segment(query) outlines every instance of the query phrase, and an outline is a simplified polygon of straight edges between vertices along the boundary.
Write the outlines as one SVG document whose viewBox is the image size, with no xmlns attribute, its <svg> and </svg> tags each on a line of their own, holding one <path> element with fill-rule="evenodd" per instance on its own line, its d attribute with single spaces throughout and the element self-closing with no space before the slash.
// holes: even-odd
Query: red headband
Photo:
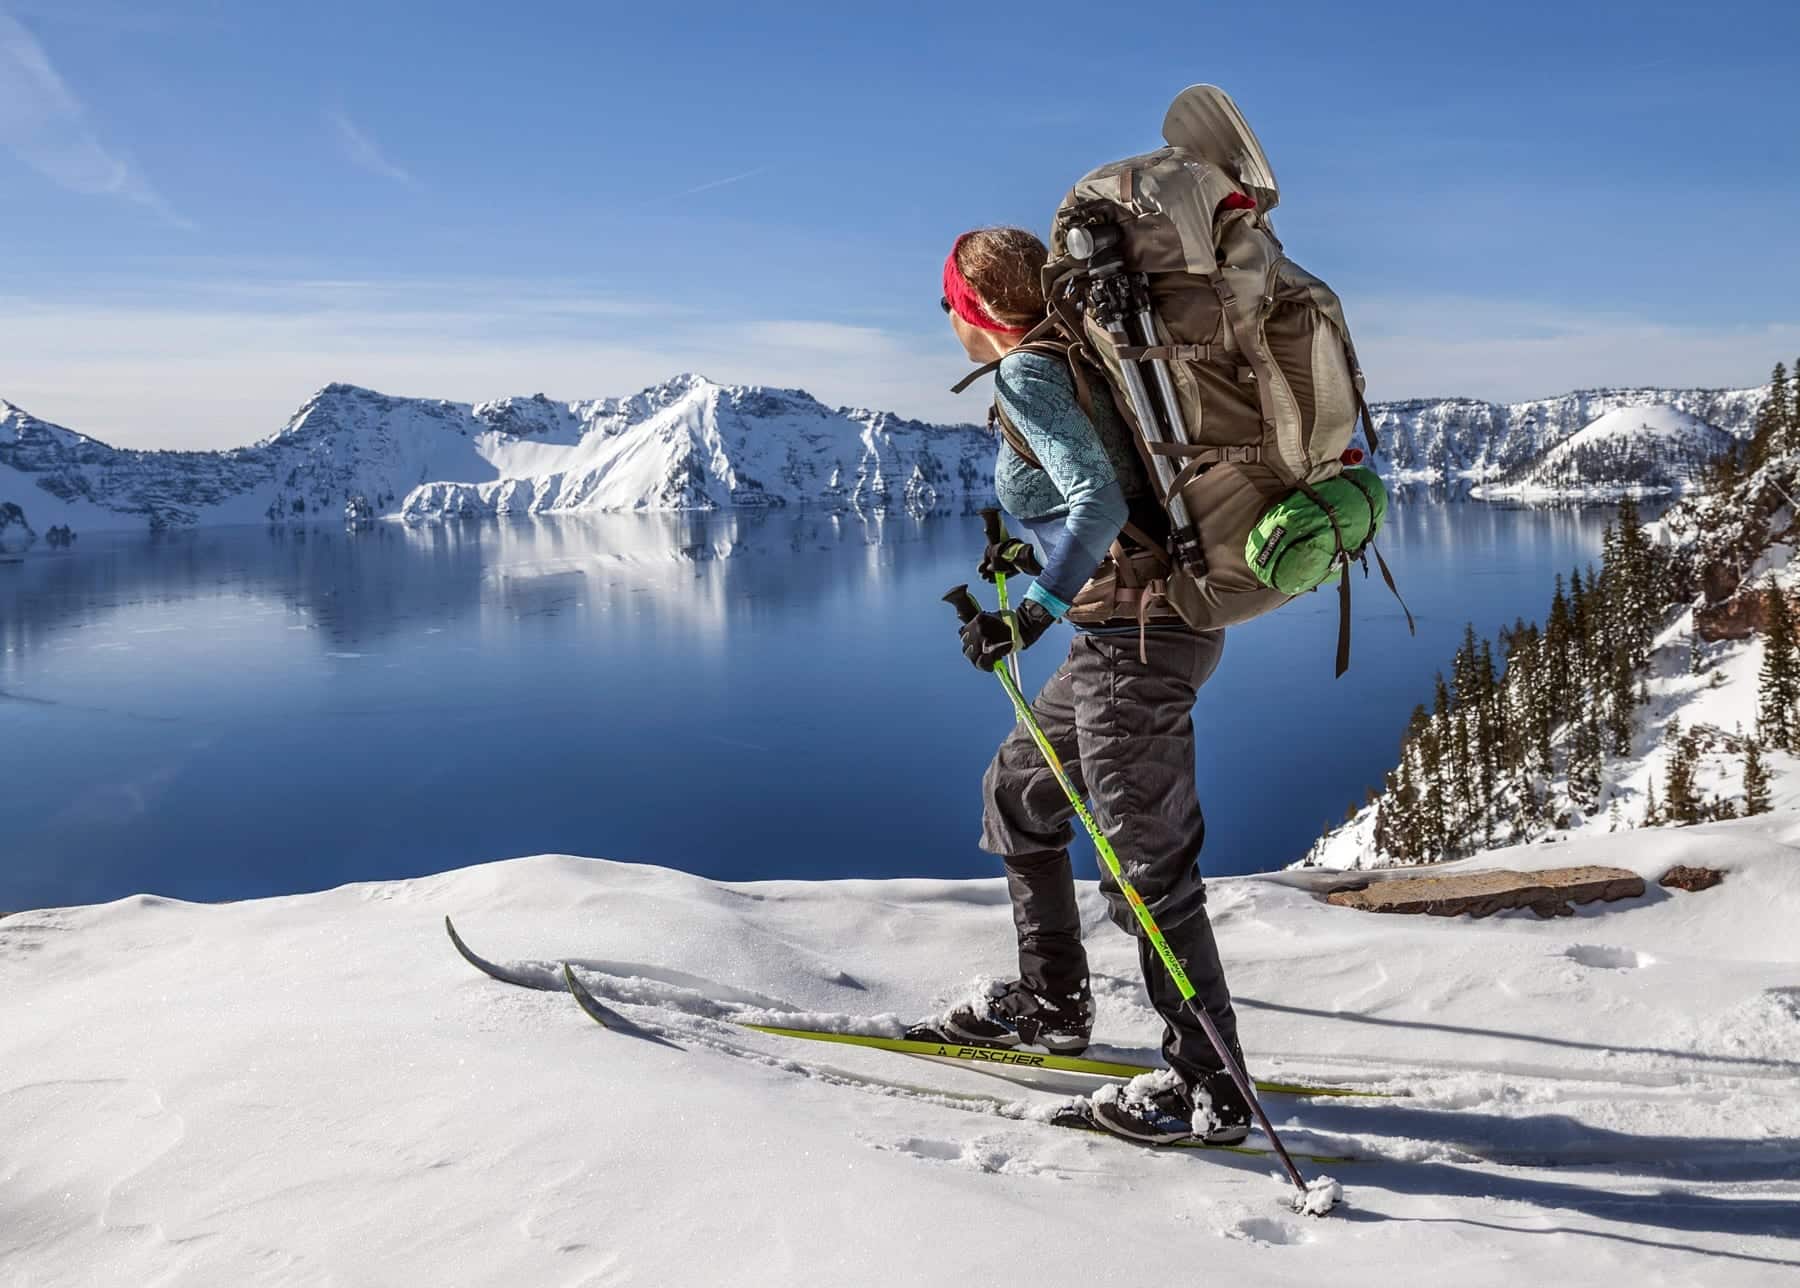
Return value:
<svg viewBox="0 0 1800 1288">
<path fill-rule="evenodd" d="M 1006 326 L 989 314 L 978 294 L 965 278 L 957 265 L 957 250 L 971 234 L 965 233 L 957 239 L 945 262 L 943 277 L 943 293 L 953 312 L 967 324 L 983 330 L 1011 335 L 1024 335 L 1029 328 Z"/>
</svg>

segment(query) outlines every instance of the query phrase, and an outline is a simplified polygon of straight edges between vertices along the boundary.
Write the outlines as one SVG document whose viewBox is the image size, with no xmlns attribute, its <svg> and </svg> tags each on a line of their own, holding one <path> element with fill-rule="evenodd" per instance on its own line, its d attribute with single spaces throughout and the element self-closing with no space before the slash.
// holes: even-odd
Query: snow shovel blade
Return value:
<svg viewBox="0 0 1800 1288">
<path fill-rule="evenodd" d="M 1244 188 L 1254 190 L 1265 213 L 1279 203 L 1279 187 L 1262 146 L 1232 98 L 1218 86 L 1199 83 L 1184 90 L 1171 102 L 1161 130 L 1166 143 L 1193 153 L 1234 175 Z"/>
</svg>

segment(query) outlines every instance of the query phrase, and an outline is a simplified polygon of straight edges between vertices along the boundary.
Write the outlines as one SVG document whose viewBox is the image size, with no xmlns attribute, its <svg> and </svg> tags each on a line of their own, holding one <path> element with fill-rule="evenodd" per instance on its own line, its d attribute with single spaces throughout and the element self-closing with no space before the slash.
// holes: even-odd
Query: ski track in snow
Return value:
<svg viewBox="0 0 1800 1288">
<path fill-rule="evenodd" d="M 1195 1268 L 1260 1284 L 1392 1285 L 1430 1267 L 1460 1284 L 1773 1284 L 1800 1272 L 1799 963 L 1788 927 L 1800 913 L 1800 864 L 1789 814 L 1697 829 L 1585 840 L 1488 856 L 1494 866 L 1617 861 L 1647 873 L 1710 853 L 1732 872 L 1717 890 L 1636 900 L 1576 919 L 1382 917 L 1324 905 L 1303 873 L 1214 881 L 1219 930 L 1254 1074 L 1378 1089 L 1385 1099 L 1266 1099 L 1290 1149 L 1357 1160 L 1301 1168 L 1342 1182 L 1345 1201 L 1326 1219 L 1296 1215 L 1270 1157 L 1143 1148 L 1038 1122 L 1062 1097 L 955 1067 L 854 1047 L 800 1042 L 741 1028 L 741 1019 L 888 1032 L 1009 964 L 1011 928 L 1000 880 L 720 884 L 663 869 L 545 856 L 289 898 L 208 907 L 146 897 L 0 919 L 0 1284 L 365 1282 L 914 1285 L 954 1251 L 956 1274 L 1082 1286 L 1191 1280 Z M 1106 925 L 1096 887 L 1081 888 L 1102 1033 L 1141 1057 L 1158 1043 L 1129 940 Z M 613 1014 L 681 1049 L 600 1028 L 562 990 L 560 950 Z M 444 913 L 479 951 L 530 986 L 512 987 L 475 972 L 443 938 Z M 979 1232 L 989 1221 L 1017 1237 L 941 1241 L 938 1231 Z"/>
</svg>

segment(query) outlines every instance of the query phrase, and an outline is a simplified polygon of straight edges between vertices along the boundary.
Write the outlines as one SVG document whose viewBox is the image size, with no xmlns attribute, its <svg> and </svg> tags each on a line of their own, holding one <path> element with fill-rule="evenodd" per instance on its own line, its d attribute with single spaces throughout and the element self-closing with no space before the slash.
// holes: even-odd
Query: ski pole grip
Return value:
<svg viewBox="0 0 1800 1288">
<path fill-rule="evenodd" d="M 1005 540 L 1007 534 L 1000 510 L 996 508 L 984 508 L 979 512 L 984 523 L 985 537 L 990 546 L 998 544 Z"/>
<path fill-rule="evenodd" d="M 981 610 L 979 604 L 969 592 L 967 584 L 958 584 L 943 596 L 944 601 L 953 606 L 961 622 L 966 623 L 978 616 Z"/>
</svg>

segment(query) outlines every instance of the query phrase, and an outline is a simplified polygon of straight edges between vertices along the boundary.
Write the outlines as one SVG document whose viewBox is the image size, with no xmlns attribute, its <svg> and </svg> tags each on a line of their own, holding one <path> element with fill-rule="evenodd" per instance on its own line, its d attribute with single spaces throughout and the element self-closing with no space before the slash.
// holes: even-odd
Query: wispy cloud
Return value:
<svg viewBox="0 0 1800 1288">
<path fill-rule="evenodd" d="M 408 186 L 416 186 L 417 182 L 411 172 L 389 159 L 372 136 L 356 124 L 341 106 L 327 108 L 326 117 L 347 157 L 354 165 L 369 172 Z"/>
<path fill-rule="evenodd" d="M 763 166 L 738 174 L 700 184 L 673 195 L 677 197 L 684 197 L 734 184 L 765 173 L 769 167 Z"/>
<path fill-rule="evenodd" d="M 635 209 L 674 201 L 741 182 L 768 172 L 769 167 L 765 165 L 740 173 L 704 182 L 682 190 L 647 199 L 636 204 Z"/>
<path fill-rule="evenodd" d="M 84 194 L 119 198 L 151 210 L 169 222 L 184 227 L 193 226 L 170 207 L 131 164 L 107 148 L 90 125 L 83 106 L 54 67 L 42 46 L 21 23 L 0 11 L 0 144 L 37 172 L 65 189 Z"/>
</svg>

